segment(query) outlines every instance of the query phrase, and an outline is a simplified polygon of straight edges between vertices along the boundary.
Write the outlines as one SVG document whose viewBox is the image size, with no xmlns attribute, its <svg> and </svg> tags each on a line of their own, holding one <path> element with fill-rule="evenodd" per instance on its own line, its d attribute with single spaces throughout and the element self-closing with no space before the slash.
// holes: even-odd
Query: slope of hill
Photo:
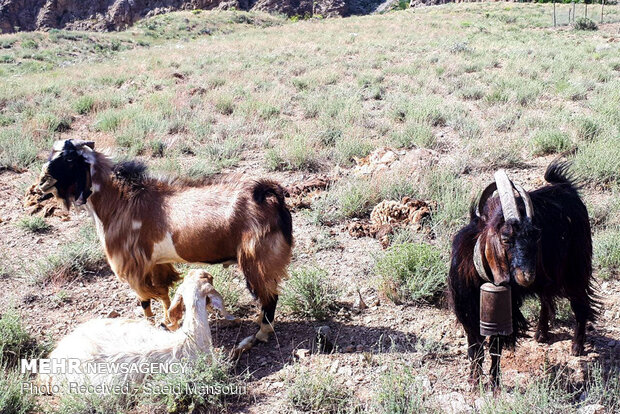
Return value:
<svg viewBox="0 0 620 414">
<path fill-rule="evenodd" d="M 108 31 L 125 29 L 141 19 L 176 10 L 197 10 L 228 9 L 260 11 L 295 16 L 309 16 L 320 15 L 324 17 L 337 16 L 345 16 L 370 13 L 380 5 L 383 1 L 371 0 L 160 0 L 155 2 L 147 0 L 97 0 L 93 1 L 71 0 L 1 0 L 0 5 L 0 33 L 10 33 L 21 30 L 33 30 L 55 28 Z"/>
<path fill-rule="evenodd" d="M 140 157 L 155 172 L 196 178 L 229 173 L 273 177 L 291 189 L 296 244 L 290 279 L 284 286 L 275 324 L 276 338 L 251 350 L 233 365 L 209 366 L 191 379 L 202 385 L 214 381 L 247 384 L 245 395 L 146 396 L 58 399 L 15 394 L 22 407 L 39 403 L 31 412 L 143 412 L 189 411 L 192 404 L 216 412 L 395 412 L 404 406 L 404 412 L 563 413 L 585 408 L 619 412 L 620 313 L 620 9 L 607 5 L 606 21 L 597 31 L 578 31 L 569 26 L 553 28 L 550 4 L 479 3 L 456 4 L 369 16 L 299 21 L 241 11 L 177 12 L 146 19 L 128 31 L 117 33 L 57 31 L 0 35 L 0 290 L 0 350 L 30 349 L 29 334 L 39 343 L 58 340 L 81 322 L 100 316 L 133 317 L 136 299 L 127 285 L 116 280 L 104 261 L 87 213 L 73 211 L 36 219 L 22 203 L 24 193 L 37 176 L 54 139 L 91 139 L 117 159 Z M 548 162 L 563 153 L 585 181 L 582 193 L 590 213 L 594 240 L 596 285 L 603 304 L 600 320 L 587 328 L 586 356 L 570 356 L 572 314 L 568 302 L 560 299 L 549 344 L 527 338 L 501 359 L 505 387 L 496 399 L 483 388 L 467 384 L 467 343 L 443 296 L 451 235 L 467 220 L 467 208 L 498 168 L 506 168 L 510 177 L 528 190 L 539 187 Z M 226 352 L 255 329 L 252 319 L 258 314 L 238 269 L 210 268 L 228 305 L 243 321 L 232 327 L 214 319 L 212 326 L 215 346 Z M 383 200 L 401 201 L 405 197 L 423 202 L 429 213 L 419 221 L 374 238 L 367 230 L 371 210 Z M 333 353 L 317 352 L 316 328 L 329 326 Z M 0 391 L 19 389 L 21 379 L 9 368 L 0 375 Z M 524 305 L 526 316 L 535 325 L 539 306 L 534 299 Z M 560 18 L 566 20 L 571 5 L 557 5 Z M 588 5 L 589 16 L 600 14 L 600 6 Z"/>
</svg>

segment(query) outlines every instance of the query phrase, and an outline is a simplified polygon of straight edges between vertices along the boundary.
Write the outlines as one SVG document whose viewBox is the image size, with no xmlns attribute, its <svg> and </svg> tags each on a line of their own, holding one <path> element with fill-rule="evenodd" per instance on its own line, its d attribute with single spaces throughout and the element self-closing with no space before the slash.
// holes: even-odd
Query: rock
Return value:
<svg viewBox="0 0 620 414">
<path fill-rule="evenodd" d="M 294 356 L 300 360 L 302 360 L 308 358 L 310 354 L 310 350 L 308 349 L 298 349 L 294 352 Z"/>
<path fill-rule="evenodd" d="M 79 30 L 90 30 L 107 31 L 125 29 L 140 19 L 176 10 L 199 9 L 233 8 L 237 10 L 259 10 L 283 14 L 305 16 L 320 15 L 324 17 L 347 15 L 355 10 L 349 10 L 349 3 L 356 3 L 351 0 L 260 0 L 256 1 L 238 0 L 94 0 L 87 1 L 79 0 L 1 0 L 0 5 L 0 33 L 10 33 L 21 30 L 31 31 L 47 28 L 61 28 Z"/>
<path fill-rule="evenodd" d="M 358 296 L 354 304 L 354 308 L 358 309 L 359 310 L 364 310 L 368 308 L 367 304 L 364 301 L 362 297 L 361 293 L 358 288 L 357 293 Z"/>
<path fill-rule="evenodd" d="M 332 353 L 334 349 L 334 345 L 330 339 L 331 330 L 329 326 L 322 326 L 316 329 L 316 334 L 313 341 L 313 349 L 321 353 Z"/>
<path fill-rule="evenodd" d="M 108 318 L 116 318 L 120 317 L 120 313 L 115 310 L 111 310 L 106 316 Z"/>
<path fill-rule="evenodd" d="M 589 404 L 591 405 L 586 405 L 578 409 L 577 413 L 580 414 L 605 414 L 606 412 L 605 408 L 603 405 L 599 404 Z"/>
<path fill-rule="evenodd" d="M 457 392 L 450 392 L 452 393 L 439 395 L 434 398 L 435 403 L 438 405 L 442 412 L 447 414 L 468 413 L 473 411 L 473 408 L 466 402 L 465 397 L 461 394 Z"/>
</svg>

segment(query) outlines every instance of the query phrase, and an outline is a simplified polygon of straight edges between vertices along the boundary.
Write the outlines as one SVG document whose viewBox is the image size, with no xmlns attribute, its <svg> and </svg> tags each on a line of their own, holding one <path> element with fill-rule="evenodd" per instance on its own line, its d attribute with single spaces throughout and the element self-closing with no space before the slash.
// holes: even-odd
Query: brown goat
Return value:
<svg viewBox="0 0 620 414">
<path fill-rule="evenodd" d="M 293 244 L 291 215 L 286 207 L 282 188 L 271 180 L 242 180 L 238 176 L 212 180 L 195 181 L 158 179 L 148 176 L 144 165 L 134 161 L 115 164 L 106 156 L 93 150 L 95 143 L 68 139 L 55 144 L 48 163 L 44 165 L 39 185 L 40 191 L 53 193 L 68 206 L 85 204 L 93 218 L 111 268 L 120 279 L 127 282 L 138 295 L 146 317 L 152 318 L 150 299 L 159 299 L 163 305 L 165 322 L 169 323 L 168 310 L 170 306 L 169 289 L 180 277 L 172 264 L 181 262 L 218 264 L 238 264 L 245 276 L 248 288 L 260 301 L 262 308 L 260 330 L 253 338 L 266 342 L 272 329 L 280 281 L 286 277 Z"/>
</svg>

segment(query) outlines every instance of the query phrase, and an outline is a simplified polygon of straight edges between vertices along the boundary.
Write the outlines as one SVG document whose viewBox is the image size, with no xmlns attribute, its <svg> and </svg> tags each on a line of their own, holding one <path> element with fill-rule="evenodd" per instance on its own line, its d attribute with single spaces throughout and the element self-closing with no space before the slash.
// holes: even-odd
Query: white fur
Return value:
<svg viewBox="0 0 620 414">
<path fill-rule="evenodd" d="M 172 234 L 169 232 L 167 232 L 165 238 L 154 244 L 153 251 L 152 260 L 159 264 L 164 263 L 174 263 L 185 262 L 185 260 L 180 257 L 177 252 L 172 239 Z"/>
<path fill-rule="evenodd" d="M 138 220 L 132 220 L 132 229 L 135 230 L 140 230 L 142 226 L 142 221 Z"/>
<path fill-rule="evenodd" d="M 116 319 L 94 319 L 79 325 L 73 332 L 62 339 L 48 358 L 58 360 L 79 359 L 82 367 L 87 363 L 126 363 L 135 364 L 180 362 L 184 359 L 190 361 L 201 353 L 212 353 L 212 344 L 207 309 L 207 302 L 204 289 L 199 289 L 199 278 L 189 274 L 179 288 L 175 297 L 182 296 L 185 307 L 185 313 L 182 326 L 173 333 L 154 326 L 146 320 Z M 87 385 L 139 383 L 144 380 L 145 374 L 140 372 L 118 373 L 78 373 L 71 374 L 40 375 L 39 380 L 43 385 L 58 385 L 62 388 L 68 382 Z"/>
</svg>

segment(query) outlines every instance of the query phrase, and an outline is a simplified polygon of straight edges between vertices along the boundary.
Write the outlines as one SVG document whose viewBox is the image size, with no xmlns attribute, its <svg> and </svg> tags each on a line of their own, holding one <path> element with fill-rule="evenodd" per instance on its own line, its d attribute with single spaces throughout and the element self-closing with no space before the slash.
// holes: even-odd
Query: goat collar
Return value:
<svg viewBox="0 0 620 414">
<path fill-rule="evenodd" d="M 493 280 L 489 276 L 484 266 L 482 259 L 481 251 L 480 246 L 480 237 L 478 237 L 474 248 L 473 257 L 474 265 L 477 272 L 480 277 L 486 281 L 493 283 Z"/>
</svg>

